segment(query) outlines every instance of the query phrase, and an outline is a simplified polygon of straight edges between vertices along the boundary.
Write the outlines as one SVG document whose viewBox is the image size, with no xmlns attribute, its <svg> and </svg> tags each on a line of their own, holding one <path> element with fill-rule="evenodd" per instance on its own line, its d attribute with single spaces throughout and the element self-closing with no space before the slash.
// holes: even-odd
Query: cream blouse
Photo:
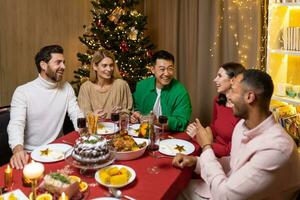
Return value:
<svg viewBox="0 0 300 200">
<path fill-rule="evenodd" d="M 96 85 L 90 81 L 85 82 L 80 88 L 78 99 L 79 106 L 85 114 L 92 112 L 99 109 L 104 109 L 105 112 L 108 113 L 107 118 L 109 118 L 113 107 L 117 106 L 121 107 L 122 111 L 129 112 L 132 108 L 133 101 L 131 92 L 127 82 L 121 79 L 115 79 L 111 87 L 107 91 L 103 92 L 96 89 Z"/>
</svg>

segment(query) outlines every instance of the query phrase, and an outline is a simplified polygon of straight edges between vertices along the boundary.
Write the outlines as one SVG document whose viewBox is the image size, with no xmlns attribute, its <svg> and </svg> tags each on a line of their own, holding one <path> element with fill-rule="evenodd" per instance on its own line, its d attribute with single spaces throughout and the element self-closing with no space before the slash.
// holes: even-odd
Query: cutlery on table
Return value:
<svg viewBox="0 0 300 200">
<path fill-rule="evenodd" d="M 130 200 L 135 200 L 135 199 L 129 196 L 125 195 L 122 194 L 121 190 L 115 188 L 111 188 L 110 186 L 109 191 L 114 197 L 118 198 L 122 198 Z"/>
</svg>

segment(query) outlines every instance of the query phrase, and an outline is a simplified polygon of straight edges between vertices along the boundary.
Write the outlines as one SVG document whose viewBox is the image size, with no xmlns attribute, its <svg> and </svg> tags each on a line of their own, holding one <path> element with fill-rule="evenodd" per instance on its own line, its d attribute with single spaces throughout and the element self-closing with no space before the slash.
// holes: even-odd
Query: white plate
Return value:
<svg viewBox="0 0 300 200">
<path fill-rule="evenodd" d="M 14 190 L 10 192 L 4 194 L 1 196 L 0 194 L 0 197 L 2 197 L 5 199 L 3 200 L 8 200 L 9 196 L 13 193 L 16 198 L 19 199 L 24 200 L 28 200 L 28 197 L 19 189 L 15 189 L 17 190 Z"/>
<path fill-rule="evenodd" d="M 50 144 L 42 146 L 41 146 L 35 149 L 31 154 L 32 159 L 36 160 L 34 161 L 45 162 L 54 162 L 59 161 L 65 159 L 64 155 L 66 152 L 66 157 L 70 156 L 72 152 L 73 151 L 70 151 L 72 148 L 73 147 L 67 144 L 57 143 L 52 143 L 54 144 Z M 50 152 L 49 153 L 48 155 L 42 155 L 41 152 L 42 151 L 47 149 L 48 148 Z"/>
<path fill-rule="evenodd" d="M 136 178 L 136 174 L 134 170 L 130 167 L 122 165 L 110 165 L 110 166 L 103 168 L 99 170 L 95 173 L 95 178 L 98 183 L 102 185 L 107 187 L 118 188 L 123 187 L 131 183 Z M 131 177 L 129 178 L 128 182 L 122 185 L 113 185 L 104 183 L 100 180 L 99 175 L 100 170 L 108 168 L 110 168 L 111 167 L 118 167 L 120 170 L 120 168 L 124 167 L 131 173 Z"/>
<path fill-rule="evenodd" d="M 128 134 L 135 137 L 138 137 L 139 132 L 140 124 L 133 124 L 129 126 Z"/>
<path fill-rule="evenodd" d="M 119 128 L 117 124 L 115 126 L 115 131 L 114 128 L 114 123 L 110 122 L 100 122 L 97 126 L 97 134 L 102 135 L 104 135 L 113 134 L 119 130 Z M 102 123 L 103 127 L 99 129 L 98 127 L 100 123 L 101 125 Z"/>
<path fill-rule="evenodd" d="M 140 126 L 140 124 L 133 124 L 129 126 L 128 134 L 135 137 L 138 137 Z M 158 126 L 154 125 L 154 128 L 161 128 Z"/>
<path fill-rule="evenodd" d="M 161 140 L 159 146 L 159 152 L 163 154 L 171 156 L 175 156 L 177 153 L 181 153 L 187 155 L 193 153 L 195 149 L 195 146 L 191 143 L 187 141 L 179 139 L 164 139 L 166 140 Z M 177 145 L 182 146 L 184 147 L 184 151 L 179 152 L 177 149 L 175 149 Z"/>
</svg>

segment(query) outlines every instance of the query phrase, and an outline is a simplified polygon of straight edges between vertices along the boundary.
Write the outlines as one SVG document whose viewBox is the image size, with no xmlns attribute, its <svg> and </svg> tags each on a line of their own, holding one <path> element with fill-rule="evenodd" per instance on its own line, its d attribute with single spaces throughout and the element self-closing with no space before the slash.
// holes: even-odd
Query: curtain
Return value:
<svg viewBox="0 0 300 200">
<path fill-rule="evenodd" d="M 159 0 L 144 0 L 144 13 L 148 18 L 148 32 L 157 49 L 164 49 L 171 52 L 175 57 L 175 64 L 177 68 L 176 78 L 183 83 L 189 92 L 192 103 L 192 116 L 191 121 L 198 117 L 203 124 L 208 125 L 211 117 L 214 96 L 217 95 L 215 85 L 213 81 L 220 64 L 230 61 L 240 62 L 249 69 L 259 65 L 261 44 L 261 13 L 260 0 Z"/>
</svg>

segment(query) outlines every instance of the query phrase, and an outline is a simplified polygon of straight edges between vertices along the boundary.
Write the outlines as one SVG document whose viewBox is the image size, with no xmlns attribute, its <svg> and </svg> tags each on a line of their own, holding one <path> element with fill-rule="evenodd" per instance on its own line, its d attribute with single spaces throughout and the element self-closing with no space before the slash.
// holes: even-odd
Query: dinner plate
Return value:
<svg viewBox="0 0 300 200">
<path fill-rule="evenodd" d="M 102 135 L 104 135 L 113 134 L 119 130 L 119 128 L 117 124 L 115 126 L 115 130 L 114 127 L 114 123 L 110 122 L 101 122 L 97 124 L 97 134 Z"/>
<path fill-rule="evenodd" d="M 130 125 L 128 130 L 128 134 L 135 137 L 138 137 L 139 133 L 140 124 L 134 124 Z"/>
<path fill-rule="evenodd" d="M 195 149 L 195 146 L 191 143 L 187 141 L 179 139 L 164 139 L 166 140 L 161 140 L 159 146 L 159 152 L 163 154 L 171 156 L 175 156 L 177 153 L 181 153 L 187 155 L 193 153 Z M 181 148 L 181 152 L 180 150 Z"/>
<path fill-rule="evenodd" d="M 136 174 L 134 170 L 130 167 L 123 165 L 110 165 L 110 166 L 103 168 L 99 170 L 95 173 L 95 178 L 98 183 L 102 185 L 107 187 L 118 188 L 123 187 L 129 184 L 134 181 L 135 177 L 136 179 Z M 100 170 L 107 169 L 107 168 L 111 168 L 112 167 L 118 167 L 119 169 L 123 167 L 127 169 L 130 172 L 131 176 L 127 182 L 128 183 L 126 183 L 122 185 L 115 185 L 107 184 L 103 182 L 102 181 L 99 176 Z"/>
<path fill-rule="evenodd" d="M 16 199 L 28 200 L 28 197 L 19 189 L 15 189 L 17 190 L 14 190 L 10 192 L 6 193 L 1 196 L 1 194 L 0 197 L 1 197 L 5 200 L 8 200 L 10 195 L 14 194 L 13 195 L 17 198 Z"/>
<path fill-rule="evenodd" d="M 56 162 L 65 159 L 65 155 L 67 157 L 71 155 L 72 151 L 70 151 L 72 148 L 73 147 L 67 144 L 58 143 L 54 143 L 52 144 L 44 145 L 39 147 L 34 150 L 31 154 L 32 159 L 36 161 L 48 163 L 46 162 Z M 48 148 L 48 154 L 46 155 L 44 154 L 43 156 L 43 152 L 47 151 Z"/>
</svg>

